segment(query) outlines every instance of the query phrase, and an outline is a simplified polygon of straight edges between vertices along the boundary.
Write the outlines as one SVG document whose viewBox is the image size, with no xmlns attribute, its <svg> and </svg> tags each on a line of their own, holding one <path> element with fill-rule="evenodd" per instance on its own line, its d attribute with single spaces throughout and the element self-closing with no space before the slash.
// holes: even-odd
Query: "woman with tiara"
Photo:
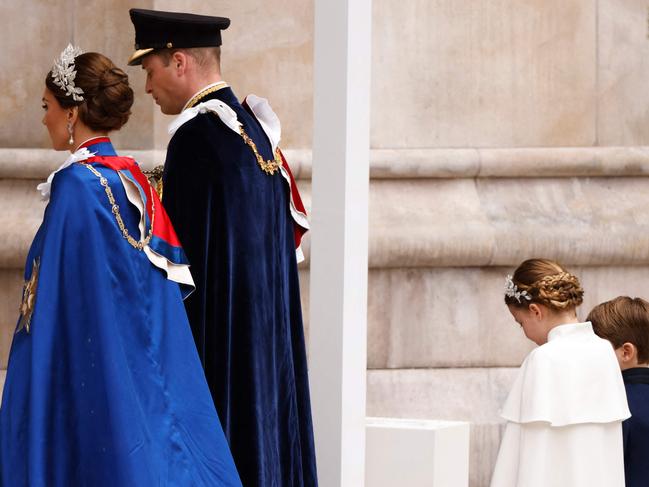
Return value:
<svg viewBox="0 0 649 487">
<path fill-rule="evenodd" d="M 44 122 L 55 150 L 69 150 L 72 156 L 38 188 L 49 202 L 27 258 L 22 302 L 9 360 L 0 413 L 0 486 L 237 486 L 241 485 L 203 374 L 182 301 L 193 285 L 184 253 L 156 194 L 133 159 L 117 155 L 107 135 L 126 124 L 134 98 L 125 73 L 100 53 L 85 53 L 68 46 L 46 77 L 43 98 Z"/>
</svg>

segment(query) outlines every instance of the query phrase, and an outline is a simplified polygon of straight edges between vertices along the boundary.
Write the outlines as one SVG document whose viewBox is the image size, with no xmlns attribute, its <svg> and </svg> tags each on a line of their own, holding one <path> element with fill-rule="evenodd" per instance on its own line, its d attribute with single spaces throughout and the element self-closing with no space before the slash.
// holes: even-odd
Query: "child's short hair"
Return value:
<svg viewBox="0 0 649 487">
<path fill-rule="evenodd" d="M 595 306 L 590 312 L 586 319 L 592 323 L 594 331 L 597 335 L 610 341 L 616 349 L 620 347 L 627 342 L 632 343 L 638 350 L 638 363 L 644 363 L 649 362 L 649 303 L 641 298 L 631 298 L 627 296 L 620 296 L 614 299 Z"/>
<path fill-rule="evenodd" d="M 548 259 L 535 258 L 526 260 L 518 266 L 508 284 L 511 288 L 510 292 L 505 293 L 505 304 L 517 307 L 526 307 L 532 303 L 539 303 L 555 310 L 564 310 L 577 307 L 582 303 L 584 291 L 577 277 L 566 270 L 563 266 L 556 262 Z M 522 299 L 513 292 L 525 293 L 527 297 Z"/>
</svg>

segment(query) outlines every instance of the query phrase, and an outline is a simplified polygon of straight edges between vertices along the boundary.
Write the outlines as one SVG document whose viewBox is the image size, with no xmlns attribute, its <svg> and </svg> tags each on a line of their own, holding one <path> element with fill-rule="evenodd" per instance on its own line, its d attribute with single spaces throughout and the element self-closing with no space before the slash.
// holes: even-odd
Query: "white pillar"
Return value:
<svg viewBox="0 0 649 487">
<path fill-rule="evenodd" d="M 364 486 L 367 304 L 368 206 L 369 180 L 369 122 L 371 43 L 371 0 L 315 0 L 314 119 L 310 307 L 310 383 L 320 487 L 360 487 Z"/>
</svg>

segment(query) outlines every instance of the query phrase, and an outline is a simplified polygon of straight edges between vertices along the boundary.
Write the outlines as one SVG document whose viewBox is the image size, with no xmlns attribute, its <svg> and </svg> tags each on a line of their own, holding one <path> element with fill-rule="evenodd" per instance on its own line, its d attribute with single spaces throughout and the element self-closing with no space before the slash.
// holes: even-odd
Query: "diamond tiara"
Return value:
<svg viewBox="0 0 649 487">
<path fill-rule="evenodd" d="M 76 72 L 74 63 L 75 57 L 84 52 L 78 47 L 69 44 L 62 52 L 59 59 L 55 60 L 52 71 L 53 82 L 63 90 L 67 96 L 72 96 L 73 100 L 78 101 L 83 101 L 83 91 L 80 87 L 76 87 L 74 81 L 76 76 Z"/>
<path fill-rule="evenodd" d="M 516 299 L 521 304 L 521 297 L 530 302 L 532 299 L 531 295 L 525 290 L 519 291 L 517 286 L 513 281 L 512 275 L 507 275 L 505 281 L 505 296 Z"/>
</svg>

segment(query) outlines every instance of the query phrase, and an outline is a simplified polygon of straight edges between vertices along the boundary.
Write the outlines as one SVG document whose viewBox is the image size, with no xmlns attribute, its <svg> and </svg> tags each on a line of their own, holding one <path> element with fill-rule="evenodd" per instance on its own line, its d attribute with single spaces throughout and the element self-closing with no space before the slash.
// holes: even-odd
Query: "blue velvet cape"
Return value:
<svg viewBox="0 0 649 487">
<path fill-rule="evenodd" d="M 649 369 L 644 367 L 622 370 L 631 417 L 623 422 L 624 456 L 626 487 L 649 487 Z"/>
<path fill-rule="evenodd" d="M 247 487 L 315 487 L 317 483 L 315 456 L 293 224 L 290 213 L 288 185 L 280 174 L 268 175 L 262 171 L 250 147 L 214 114 L 206 113 L 197 116 L 180 127 L 170 141 L 163 176 L 163 201 L 189 260 L 196 289 L 185 303 L 194 336 L 216 407 L 243 483 Z M 259 124 L 241 105 L 230 88 L 223 88 L 200 100 L 219 99 L 231 107 L 265 161 L 273 158 L 271 146 Z"/>
<path fill-rule="evenodd" d="M 13 338 L 0 414 L 0 484 L 5 487 L 66 487 L 241 486 L 196 352 L 178 286 L 122 237 L 100 180 L 81 164 L 74 164 L 56 174 L 42 224 L 28 253 L 25 280 L 39 274 L 29 333 L 22 322 Z M 116 172 L 98 164 L 92 164 L 107 179 L 130 234 L 139 238 L 137 209 L 129 203 Z M 110 143 L 88 148 L 102 155 L 115 155 Z"/>
</svg>

